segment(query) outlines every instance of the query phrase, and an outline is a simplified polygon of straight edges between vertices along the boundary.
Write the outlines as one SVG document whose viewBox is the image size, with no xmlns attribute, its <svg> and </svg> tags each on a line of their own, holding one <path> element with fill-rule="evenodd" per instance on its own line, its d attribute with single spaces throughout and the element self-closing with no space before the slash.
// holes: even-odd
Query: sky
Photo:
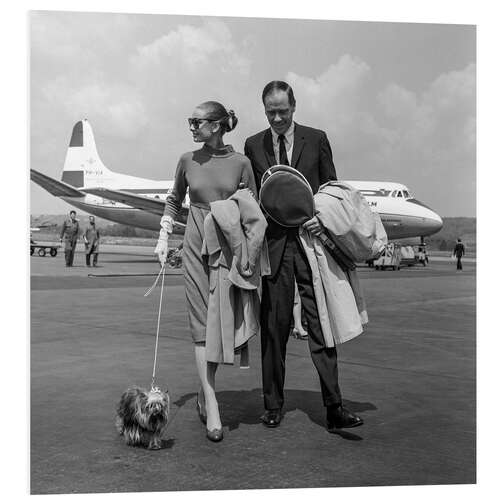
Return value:
<svg viewBox="0 0 500 500">
<path fill-rule="evenodd" d="M 97 13 L 31 12 L 30 17 L 30 167 L 59 179 L 74 123 L 85 117 L 91 122 L 100 156 L 106 166 L 114 171 L 159 180 L 172 179 L 180 154 L 199 147 L 192 142 L 186 120 L 196 105 L 206 100 L 217 100 L 235 111 L 240 123 L 224 140 L 242 152 L 245 138 L 267 127 L 260 96 L 263 86 L 272 79 L 283 79 L 292 85 L 297 101 L 296 122 L 325 130 L 331 142 L 337 173 L 340 179 L 389 181 L 405 183 L 416 197 L 445 217 L 476 216 L 476 31 L 473 25 L 418 24 L 344 21 L 328 21 Z M 31 183 L 30 213 L 66 213 L 70 206 Z"/>
</svg>

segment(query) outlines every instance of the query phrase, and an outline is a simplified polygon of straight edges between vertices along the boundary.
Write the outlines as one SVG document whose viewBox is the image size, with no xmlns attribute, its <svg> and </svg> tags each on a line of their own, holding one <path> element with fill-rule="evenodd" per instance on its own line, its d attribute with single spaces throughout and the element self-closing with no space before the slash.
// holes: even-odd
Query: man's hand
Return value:
<svg viewBox="0 0 500 500">
<path fill-rule="evenodd" d="M 315 215 L 314 217 L 303 224 L 302 227 L 307 230 L 312 234 L 316 236 L 318 236 L 323 230 L 323 228 L 319 220 Z"/>
</svg>

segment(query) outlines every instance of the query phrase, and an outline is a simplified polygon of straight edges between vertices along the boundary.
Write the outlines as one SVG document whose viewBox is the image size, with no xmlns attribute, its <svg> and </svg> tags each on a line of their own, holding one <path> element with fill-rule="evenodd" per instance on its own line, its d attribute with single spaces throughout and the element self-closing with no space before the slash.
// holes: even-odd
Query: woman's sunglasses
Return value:
<svg viewBox="0 0 500 500">
<path fill-rule="evenodd" d="M 188 118 L 188 123 L 190 128 L 192 126 L 194 130 L 198 130 L 200 126 L 204 121 L 212 122 L 219 121 L 215 119 L 210 119 L 192 118 Z"/>
</svg>

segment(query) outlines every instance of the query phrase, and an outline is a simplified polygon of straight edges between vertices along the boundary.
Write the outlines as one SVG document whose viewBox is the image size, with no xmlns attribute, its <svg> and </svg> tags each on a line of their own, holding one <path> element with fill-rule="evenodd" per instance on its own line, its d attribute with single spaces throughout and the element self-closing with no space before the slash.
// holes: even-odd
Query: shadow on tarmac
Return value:
<svg viewBox="0 0 500 500">
<path fill-rule="evenodd" d="M 260 417 L 263 412 L 262 390 L 257 388 L 247 391 L 223 391 L 217 392 L 217 398 L 221 414 L 222 425 L 231 431 L 239 428 L 240 424 L 253 425 L 261 425 Z M 285 390 L 284 417 L 289 412 L 298 410 L 307 415 L 311 422 L 321 427 L 325 427 L 325 408 L 320 404 L 321 398 L 320 392 L 303 390 Z M 356 413 L 378 410 L 376 406 L 369 402 L 358 402 L 345 399 L 343 401 L 348 409 Z M 360 441 L 362 437 L 350 431 L 338 430 L 333 433 L 347 440 Z M 192 399 L 196 398 L 197 393 L 187 393 L 174 402 L 179 409 Z"/>
</svg>

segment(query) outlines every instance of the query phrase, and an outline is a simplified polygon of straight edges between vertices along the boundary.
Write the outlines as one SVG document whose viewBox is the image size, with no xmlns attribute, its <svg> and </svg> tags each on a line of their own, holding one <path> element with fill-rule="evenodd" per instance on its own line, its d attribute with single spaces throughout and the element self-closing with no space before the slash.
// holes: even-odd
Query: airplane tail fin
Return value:
<svg viewBox="0 0 500 500">
<path fill-rule="evenodd" d="M 69 146 L 67 151 L 61 180 L 66 183 L 77 188 L 100 186 L 104 180 L 108 180 L 113 176 L 112 172 L 104 166 L 98 154 L 92 129 L 88 121 L 85 119 L 78 122 L 74 125 Z"/>
</svg>

